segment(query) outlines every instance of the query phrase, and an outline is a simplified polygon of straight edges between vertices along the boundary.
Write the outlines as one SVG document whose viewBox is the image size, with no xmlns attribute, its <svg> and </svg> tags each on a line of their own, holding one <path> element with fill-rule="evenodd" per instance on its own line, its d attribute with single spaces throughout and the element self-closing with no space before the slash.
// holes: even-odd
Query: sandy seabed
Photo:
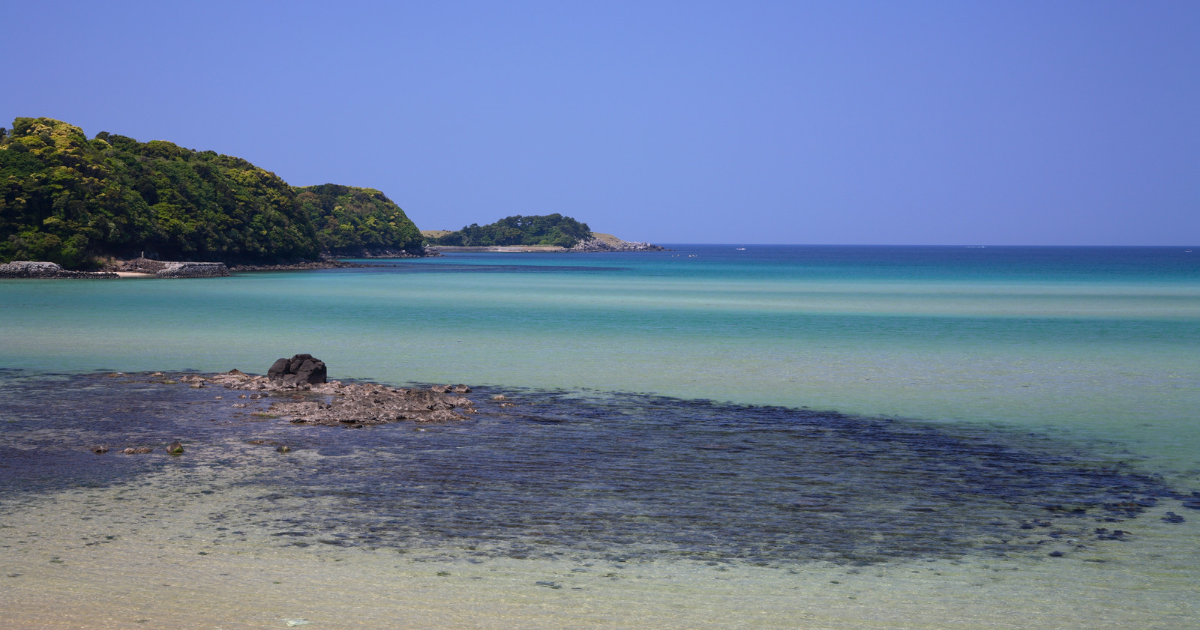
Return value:
<svg viewBox="0 0 1200 630">
<path fill-rule="evenodd" d="M 1196 549 L 1180 550 L 1169 543 L 1176 533 L 1156 519 L 1144 519 L 1138 545 L 1101 547 L 1084 558 L 919 560 L 860 566 L 807 563 L 788 568 L 717 566 L 691 561 L 622 562 L 579 555 L 558 559 L 470 558 L 426 548 L 406 553 L 394 548 L 290 547 L 265 531 L 222 531 L 220 515 L 254 500 L 259 491 L 240 486 L 236 470 L 166 470 L 133 482 L 101 488 L 81 488 L 7 502 L 0 509 L 0 578 L 3 582 L 0 627 L 16 629 L 97 628 L 278 628 L 302 625 L 313 628 L 559 628 L 563 627 L 758 628 L 1196 628 L 1200 586 L 1180 584 L 1200 559 Z M 202 479 L 215 493 L 178 491 Z M 1159 567 L 1152 573 L 1139 569 L 1148 564 Z"/>
</svg>

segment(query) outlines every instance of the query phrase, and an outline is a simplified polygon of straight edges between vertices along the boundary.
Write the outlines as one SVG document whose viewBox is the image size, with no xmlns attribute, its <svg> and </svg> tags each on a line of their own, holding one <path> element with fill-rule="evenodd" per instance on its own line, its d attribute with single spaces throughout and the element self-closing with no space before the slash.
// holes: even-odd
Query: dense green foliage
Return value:
<svg viewBox="0 0 1200 630">
<path fill-rule="evenodd" d="M 322 249 L 334 255 L 349 256 L 400 249 L 414 251 L 420 249 L 422 238 L 419 231 L 399 207 L 378 190 L 326 184 L 317 186 L 296 188 L 298 202 L 317 227 L 317 233 Z"/>
<path fill-rule="evenodd" d="M 10 133 L 0 133 L 0 262 L 18 259 L 53 261 L 70 268 L 93 266 L 97 257 L 129 258 L 142 252 L 162 259 L 259 263 L 274 263 L 317 259 L 327 241 L 339 251 L 354 250 L 355 246 L 399 249 L 419 247 L 419 234 L 401 210 L 375 190 L 334 187 L 336 191 L 307 193 L 293 188 L 277 176 L 240 158 L 186 149 L 165 141 L 138 142 L 134 139 L 102 132 L 89 141 L 80 128 L 48 118 L 17 118 Z M 326 210 L 326 199 L 347 199 Z"/>
<path fill-rule="evenodd" d="M 571 218 L 556 213 L 542 216 L 510 216 L 488 225 L 482 226 L 473 224 L 435 239 L 428 239 L 431 244 L 454 246 L 538 245 L 555 245 L 565 247 L 573 247 L 579 240 L 590 238 L 591 231 L 587 224 L 579 222 Z"/>
</svg>

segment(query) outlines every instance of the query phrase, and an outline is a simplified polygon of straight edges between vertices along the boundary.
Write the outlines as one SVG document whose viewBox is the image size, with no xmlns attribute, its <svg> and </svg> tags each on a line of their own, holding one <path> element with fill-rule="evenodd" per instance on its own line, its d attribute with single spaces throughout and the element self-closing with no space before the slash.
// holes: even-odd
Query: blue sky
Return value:
<svg viewBox="0 0 1200 630">
<path fill-rule="evenodd" d="M 625 238 L 673 243 L 1017 244 L 1116 245 L 1196 244 L 1200 237 L 1200 2 L 846 2 L 253 3 L 10 3 L 4 8 L 0 126 L 19 116 L 47 116 L 77 124 L 90 135 L 104 131 L 245 157 L 297 186 L 330 182 L 379 188 L 400 204 L 422 229 L 454 228 L 516 214 L 564 213 Z"/>
</svg>

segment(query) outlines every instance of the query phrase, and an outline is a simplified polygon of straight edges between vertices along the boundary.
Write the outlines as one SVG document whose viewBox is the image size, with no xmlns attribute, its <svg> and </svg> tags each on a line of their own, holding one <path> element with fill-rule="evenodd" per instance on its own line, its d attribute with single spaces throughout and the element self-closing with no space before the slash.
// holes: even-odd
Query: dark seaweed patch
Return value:
<svg viewBox="0 0 1200 630">
<path fill-rule="evenodd" d="M 490 402 L 490 388 L 473 393 L 482 411 L 464 423 L 429 426 L 420 433 L 403 423 L 357 431 L 237 419 L 270 400 L 249 401 L 253 407 L 234 409 L 227 390 L 159 384 L 140 378 L 82 377 L 15 380 L 0 391 L 0 497 L 125 480 L 165 466 L 238 466 L 258 493 L 245 505 L 213 517 L 224 526 L 263 531 L 286 545 L 306 546 L 305 537 L 323 546 L 438 550 L 468 556 L 550 557 L 567 554 L 642 561 L 665 557 L 774 566 L 811 560 L 863 564 L 905 559 L 1017 554 L 1071 558 L 1070 551 L 1097 545 L 1136 544 L 1135 520 L 1147 511 L 1196 503 L 1198 498 L 1176 492 L 1159 479 L 1112 460 L 1052 440 L 984 427 L 935 425 L 775 407 L 743 406 L 633 394 L 581 395 L 577 392 L 507 391 L 513 408 Z M 165 444 L 175 438 L 195 445 L 236 443 L 217 455 L 190 446 L 185 457 L 93 455 L 91 445 Z M 315 456 L 248 458 L 241 449 L 271 449 L 284 442 Z M 1183 522 L 1169 511 L 1162 521 Z"/>
</svg>

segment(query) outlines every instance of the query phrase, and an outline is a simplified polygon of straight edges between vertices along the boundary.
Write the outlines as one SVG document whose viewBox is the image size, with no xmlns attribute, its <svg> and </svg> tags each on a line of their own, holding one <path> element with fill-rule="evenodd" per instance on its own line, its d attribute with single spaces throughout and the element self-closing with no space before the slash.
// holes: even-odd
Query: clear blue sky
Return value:
<svg viewBox="0 0 1200 630">
<path fill-rule="evenodd" d="M 1200 244 L 1200 2 L 1034 2 L 479 2 L 279 2 L 9 2 L 3 12 L 0 126 L 19 116 L 49 116 L 79 125 L 90 135 L 104 131 L 245 157 L 296 185 L 332 182 L 382 189 L 423 229 L 456 228 L 509 215 L 560 212 L 626 238 L 661 242 L 929 244 Z"/>
</svg>

